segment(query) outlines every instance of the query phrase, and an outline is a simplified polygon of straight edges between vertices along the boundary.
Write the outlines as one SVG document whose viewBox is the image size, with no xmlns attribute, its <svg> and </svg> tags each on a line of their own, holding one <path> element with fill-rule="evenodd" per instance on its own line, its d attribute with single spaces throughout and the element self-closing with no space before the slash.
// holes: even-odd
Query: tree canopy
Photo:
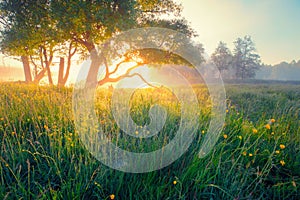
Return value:
<svg viewBox="0 0 300 200">
<path fill-rule="evenodd" d="M 211 57 L 212 61 L 220 71 L 221 73 L 224 70 L 230 69 L 229 68 L 232 63 L 232 55 L 229 49 L 225 43 L 221 41 L 222 42 L 219 42 L 218 46 L 215 51 L 212 55 Z"/>
<path fill-rule="evenodd" d="M 234 51 L 233 64 L 236 71 L 236 77 L 239 78 L 243 79 L 248 78 L 253 78 L 255 77 L 255 73 L 261 66 L 260 56 L 255 52 L 256 50 L 253 42 L 250 36 L 246 36 L 243 38 L 239 38 L 234 42 L 235 46 Z"/>
</svg>

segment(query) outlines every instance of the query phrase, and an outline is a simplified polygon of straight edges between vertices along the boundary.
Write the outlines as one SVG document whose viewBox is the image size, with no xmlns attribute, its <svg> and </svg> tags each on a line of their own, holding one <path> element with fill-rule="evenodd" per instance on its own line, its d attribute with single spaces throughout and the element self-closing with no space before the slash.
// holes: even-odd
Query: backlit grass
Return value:
<svg viewBox="0 0 300 200">
<path fill-rule="evenodd" d="M 94 158 L 86 149 L 80 141 L 74 126 L 72 110 L 72 89 L 67 88 L 43 87 L 12 84 L 0 84 L 0 91 L 0 199 L 300 199 L 300 86 L 238 85 L 232 85 L 226 86 L 227 94 L 227 114 L 224 128 L 217 144 L 211 153 L 203 159 L 198 158 L 199 145 L 208 128 L 210 111 L 209 98 L 206 88 L 201 86 L 195 88 L 199 101 L 206 102 L 199 110 L 199 126 L 196 137 L 188 151 L 179 159 L 169 166 L 157 171 L 143 174 L 135 174 L 125 173 L 108 168 Z M 104 89 L 98 91 L 95 101 L 99 121 L 106 133 L 116 143 L 129 150 L 136 151 L 157 149 L 171 140 L 177 129 L 177 123 L 180 118 L 180 104 L 170 97 L 170 93 L 166 90 L 159 93 L 151 93 L 150 89 L 137 91 L 131 100 L 131 115 L 137 124 L 143 125 L 149 122 L 148 113 L 151 104 L 158 103 L 166 107 L 168 112 L 168 118 L 161 134 L 157 136 L 150 142 L 143 143 L 137 139 L 131 139 L 123 133 L 123 138 L 115 136 L 121 131 L 116 124 L 110 111 L 111 91 Z"/>
</svg>

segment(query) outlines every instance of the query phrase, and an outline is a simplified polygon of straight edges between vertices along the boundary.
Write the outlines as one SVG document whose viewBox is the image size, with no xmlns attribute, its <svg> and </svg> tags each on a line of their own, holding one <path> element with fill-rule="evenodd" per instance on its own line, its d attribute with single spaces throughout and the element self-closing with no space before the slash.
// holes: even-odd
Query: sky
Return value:
<svg viewBox="0 0 300 200">
<path fill-rule="evenodd" d="M 289 62 L 293 60 L 300 60 L 300 0 L 176 0 L 182 3 L 183 7 L 183 16 L 190 22 L 192 27 L 197 31 L 198 35 L 197 41 L 201 42 L 209 55 L 214 51 L 220 41 L 227 43 L 228 47 L 233 51 L 233 42 L 239 37 L 243 37 L 246 35 L 250 35 L 255 44 L 258 53 L 261 57 L 262 62 L 266 64 L 277 64 L 283 61 Z"/>
<path fill-rule="evenodd" d="M 283 61 L 291 62 L 293 60 L 300 60 L 300 0 L 174 0 L 183 4 L 183 15 L 190 23 L 199 36 L 195 39 L 203 44 L 207 54 L 211 55 L 220 41 L 227 43 L 228 47 L 233 51 L 233 42 L 239 37 L 243 37 L 246 35 L 250 35 L 255 44 L 258 53 L 261 57 L 262 62 L 266 64 L 277 64 Z M 21 67 L 22 63 L 6 58 L 1 60 L 0 66 L 4 64 L 7 66 L 17 66 Z"/>
</svg>

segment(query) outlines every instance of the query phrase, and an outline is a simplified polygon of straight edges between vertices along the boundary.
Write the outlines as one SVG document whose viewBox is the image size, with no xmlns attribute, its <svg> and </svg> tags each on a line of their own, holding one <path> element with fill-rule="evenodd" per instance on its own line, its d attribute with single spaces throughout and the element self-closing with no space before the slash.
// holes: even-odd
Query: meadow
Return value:
<svg viewBox="0 0 300 200">
<path fill-rule="evenodd" d="M 199 158 L 198 153 L 201 142 L 206 133 L 210 117 L 210 104 L 207 88 L 200 86 L 194 86 L 199 101 L 206 102 L 202 108 L 199 117 L 200 126 L 197 130 L 197 134 L 190 147 L 180 158 L 170 165 L 159 170 L 142 174 L 126 173 L 114 170 L 104 165 L 92 156 L 81 142 L 74 126 L 74 119 L 72 111 L 72 89 L 46 86 L 1 83 L 0 91 L 0 199 L 146 199 L 300 199 L 300 85 L 236 84 L 226 85 L 227 103 L 226 117 L 223 130 L 215 147 L 205 158 Z M 173 134 L 177 129 L 176 125 L 180 117 L 178 102 L 171 98 L 169 91 L 154 92 L 149 89 L 137 91 L 131 102 L 131 114 L 134 121 L 138 124 L 143 125 L 149 122 L 148 112 L 151 104 L 157 102 L 166 107 L 168 112 L 168 117 L 162 133 L 154 139 L 155 143 L 150 143 L 150 150 L 159 148 L 167 143 L 173 138 Z M 104 89 L 97 93 L 95 100 L 99 122 L 107 134 L 115 142 L 131 151 L 145 150 L 149 146 L 141 146 L 142 142 L 137 139 L 119 138 L 114 134 L 121 131 L 117 126 L 110 111 L 111 91 Z"/>
</svg>

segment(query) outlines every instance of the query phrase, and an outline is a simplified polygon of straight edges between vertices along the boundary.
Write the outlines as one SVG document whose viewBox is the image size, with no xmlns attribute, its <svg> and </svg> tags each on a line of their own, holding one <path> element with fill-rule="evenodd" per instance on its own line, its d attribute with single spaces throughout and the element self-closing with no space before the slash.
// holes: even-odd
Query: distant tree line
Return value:
<svg viewBox="0 0 300 200">
<path fill-rule="evenodd" d="M 262 65 L 261 69 L 256 73 L 256 77 L 254 77 L 258 79 L 273 80 L 293 81 L 300 81 L 300 60 L 296 61 L 294 60 L 289 63 L 287 62 L 282 62 L 278 64 L 272 65 Z"/>
</svg>

